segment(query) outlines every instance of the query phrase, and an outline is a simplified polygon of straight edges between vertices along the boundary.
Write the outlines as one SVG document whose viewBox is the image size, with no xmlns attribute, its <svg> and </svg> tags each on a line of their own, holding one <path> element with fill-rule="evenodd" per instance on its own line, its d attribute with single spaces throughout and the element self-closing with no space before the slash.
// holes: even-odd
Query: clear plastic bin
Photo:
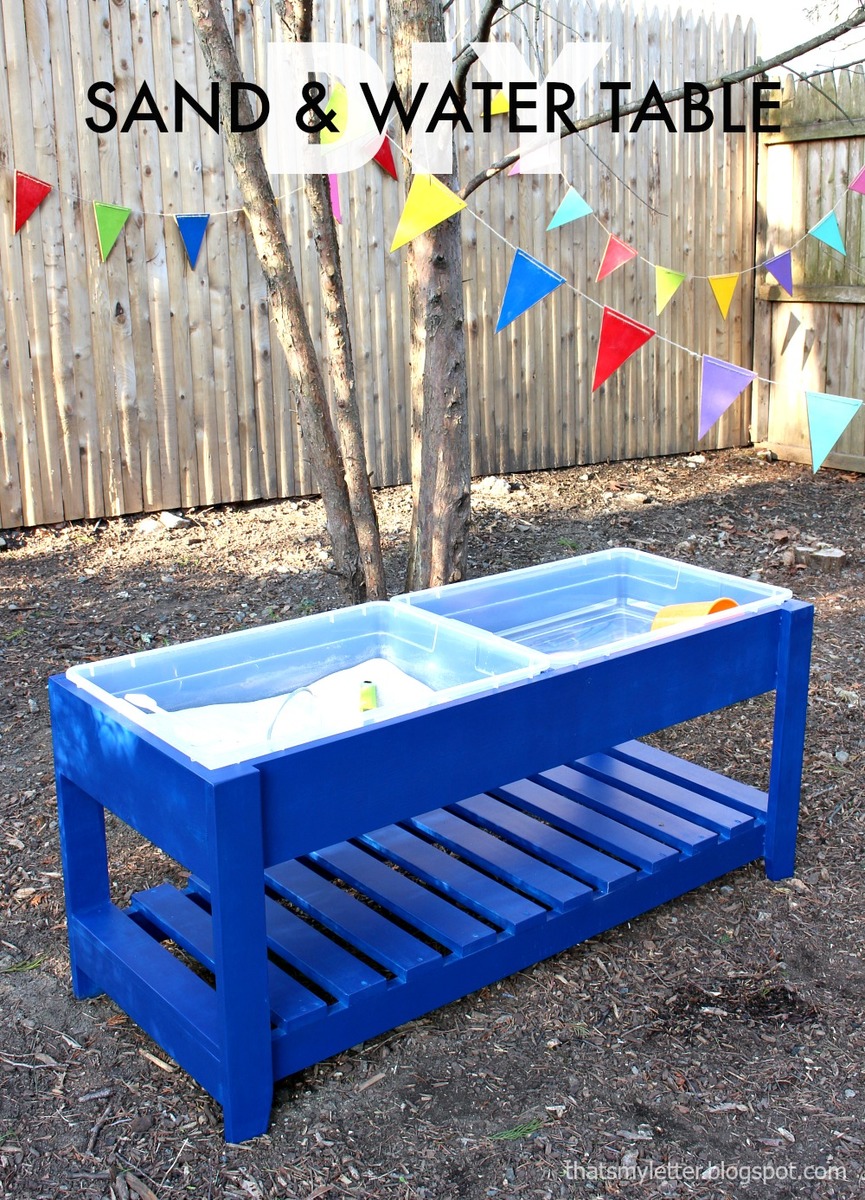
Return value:
<svg viewBox="0 0 865 1200">
<path fill-rule="evenodd" d="M 555 664 L 579 663 L 654 640 L 683 636 L 706 621 L 731 621 L 779 605 L 791 596 L 790 590 L 736 577 L 628 548 L 618 548 L 395 597 L 396 603 L 454 619 L 549 655 Z M 733 600 L 738 606 L 700 620 L 654 632 L 650 629 L 657 612 L 668 605 L 716 600 L 724 597 Z"/>
<path fill-rule="evenodd" d="M 471 627 L 450 622 L 404 605 L 373 603 L 70 668 L 65 673 L 70 680 L 207 768 L 216 768 L 252 758 L 535 675 L 550 665 L 544 656 Z M 360 690 L 368 676 L 378 694 L 375 706 L 364 711 Z"/>
</svg>

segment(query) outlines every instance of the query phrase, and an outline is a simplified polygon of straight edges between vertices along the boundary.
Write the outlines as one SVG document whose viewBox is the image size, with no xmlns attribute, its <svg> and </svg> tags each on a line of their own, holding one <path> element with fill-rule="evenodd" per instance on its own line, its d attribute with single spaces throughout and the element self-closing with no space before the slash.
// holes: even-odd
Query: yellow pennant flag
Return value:
<svg viewBox="0 0 865 1200">
<path fill-rule="evenodd" d="M 682 283 L 685 278 L 684 274 L 658 266 L 655 268 L 656 284 L 656 315 L 660 315 Z"/>
<path fill-rule="evenodd" d="M 336 82 L 324 107 L 325 114 L 331 111 L 335 114 L 330 120 L 332 124 L 336 126 L 336 132 L 325 126 L 320 132 L 320 141 L 322 145 L 332 144 L 340 139 L 347 127 L 348 119 L 348 94 L 343 84 Z"/>
<path fill-rule="evenodd" d="M 491 116 L 507 114 L 510 110 L 509 102 L 507 96 L 501 90 L 496 93 L 492 100 L 490 111 Z"/>
<path fill-rule="evenodd" d="M 738 272 L 729 274 L 719 275 L 709 277 L 709 282 L 714 294 L 723 318 L 726 320 L 739 277 Z"/>
<path fill-rule="evenodd" d="M 418 175 L 413 179 L 390 250 L 393 251 L 467 207 L 464 201 L 432 175 Z"/>
</svg>

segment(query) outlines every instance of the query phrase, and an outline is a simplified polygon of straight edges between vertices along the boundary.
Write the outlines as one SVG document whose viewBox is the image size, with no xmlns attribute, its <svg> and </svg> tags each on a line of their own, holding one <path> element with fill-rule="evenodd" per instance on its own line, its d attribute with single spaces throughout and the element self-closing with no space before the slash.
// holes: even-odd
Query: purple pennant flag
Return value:
<svg viewBox="0 0 865 1200">
<path fill-rule="evenodd" d="M 753 371 L 704 355 L 702 359 L 700 402 L 699 436 L 701 440 L 756 376 Z"/>
<path fill-rule="evenodd" d="M 792 270 L 792 260 L 791 251 L 788 250 L 763 263 L 763 267 L 775 278 L 778 283 L 789 295 L 793 295 Z"/>
</svg>

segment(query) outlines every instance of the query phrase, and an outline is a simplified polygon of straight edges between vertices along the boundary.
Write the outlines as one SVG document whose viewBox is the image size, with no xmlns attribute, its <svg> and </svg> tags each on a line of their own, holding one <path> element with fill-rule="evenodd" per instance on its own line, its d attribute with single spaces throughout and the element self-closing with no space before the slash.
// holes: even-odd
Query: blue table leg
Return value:
<svg viewBox="0 0 865 1200">
<path fill-rule="evenodd" d="M 804 744 L 813 618 L 813 606 L 789 600 L 780 611 L 781 626 L 778 655 L 778 667 L 765 853 L 766 872 L 769 879 L 776 880 L 791 876 L 794 870 Z"/>
<path fill-rule="evenodd" d="M 73 989 L 76 996 L 82 998 L 98 995 L 103 989 L 78 966 L 78 951 L 73 919 L 107 903 L 110 897 L 104 811 L 101 804 L 65 777 L 57 775 L 57 790 L 59 831 L 69 934 L 69 947 Z"/>
<path fill-rule="evenodd" d="M 209 833 L 213 855 L 212 910 L 216 989 L 219 1013 L 222 1062 L 222 1102 L 226 1140 L 238 1143 L 267 1131 L 274 1084 L 267 965 L 261 802 L 258 774 L 252 771 L 215 787 L 210 805 Z"/>
</svg>

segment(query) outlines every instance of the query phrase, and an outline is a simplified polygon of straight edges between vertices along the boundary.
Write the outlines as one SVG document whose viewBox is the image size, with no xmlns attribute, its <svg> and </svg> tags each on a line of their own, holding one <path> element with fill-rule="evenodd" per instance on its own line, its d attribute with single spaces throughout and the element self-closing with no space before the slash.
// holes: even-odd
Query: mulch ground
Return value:
<svg viewBox="0 0 865 1200">
<path fill-rule="evenodd" d="M 129 518 L 2 534 L 0 569 L 0 1196 L 129 1200 L 384 1197 L 431 1200 L 606 1195 L 641 1197 L 858 1197 L 865 1194 L 865 965 L 862 958 L 865 875 L 863 660 L 865 637 L 865 477 L 763 460 L 751 449 L 477 481 L 473 497 L 472 573 L 476 575 L 625 544 L 786 587 L 817 606 L 797 876 L 770 884 L 758 863 L 463 1000 L 328 1060 L 278 1086 L 269 1134 L 242 1146 L 225 1145 L 216 1105 L 106 998 L 76 1001 L 70 991 L 46 693 L 46 678 L 74 663 L 324 610 L 339 604 L 318 500 L 265 503 L 186 512 L 188 522 L 171 531 L 155 518 Z M 771 736 L 772 704 L 765 697 L 662 733 L 660 745 L 764 788 Z M 173 870 L 153 850 L 113 822 L 109 854 L 117 900 Z M 410 496 L 403 487 L 378 495 L 392 591 L 400 591 Z M 799 544 L 829 545 L 847 552 L 843 568 L 828 574 L 794 561 Z"/>
</svg>

